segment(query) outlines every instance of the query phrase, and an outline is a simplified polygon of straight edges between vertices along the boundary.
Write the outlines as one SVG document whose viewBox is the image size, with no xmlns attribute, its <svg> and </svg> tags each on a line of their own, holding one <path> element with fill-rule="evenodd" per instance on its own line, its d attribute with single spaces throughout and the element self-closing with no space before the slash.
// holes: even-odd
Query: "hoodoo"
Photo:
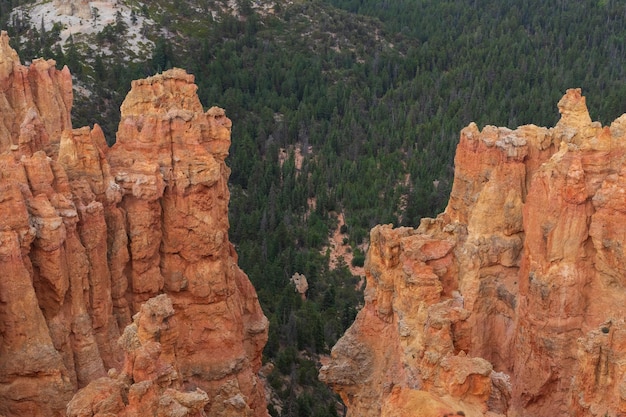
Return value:
<svg viewBox="0 0 626 417">
<path fill-rule="evenodd" d="M 366 304 L 351 327 L 332 350 L 331 362 L 321 370 L 320 377 L 340 394 L 352 416 L 535 416 L 610 416 L 626 414 L 626 324 L 626 284 L 624 267 L 626 258 L 626 114 L 607 127 L 591 121 L 580 89 L 571 89 L 557 105 L 562 117 L 555 127 L 522 126 L 514 130 L 487 126 L 480 131 L 474 123 L 463 129 L 456 154 L 454 183 L 447 209 L 435 219 L 423 219 L 418 229 L 378 226 L 373 229 L 366 264 L 367 285 Z"/>
<path fill-rule="evenodd" d="M 230 144 L 231 124 L 223 110 L 215 107 L 203 112 L 192 76 L 177 68 L 134 83 L 123 105 L 116 145 L 108 149 L 100 127 L 72 129 L 70 118 L 72 102 L 71 76 L 67 68 L 56 70 L 54 61 L 35 60 L 29 67 L 22 66 L 4 31 L 0 37 L 0 416 L 62 416 L 67 413 L 82 416 L 116 415 L 135 416 L 157 408 L 160 415 L 267 416 L 263 387 L 257 376 L 267 335 L 268 322 L 260 308 L 254 288 L 237 265 L 237 254 L 228 239 L 228 177 L 230 172 L 224 161 Z"/>
</svg>

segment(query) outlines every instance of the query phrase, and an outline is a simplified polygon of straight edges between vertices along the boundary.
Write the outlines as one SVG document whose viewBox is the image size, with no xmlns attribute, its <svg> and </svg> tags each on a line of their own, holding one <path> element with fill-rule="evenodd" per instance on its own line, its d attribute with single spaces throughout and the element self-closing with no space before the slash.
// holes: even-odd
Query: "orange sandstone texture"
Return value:
<svg viewBox="0 0 626 417">
<path fill-rule="evenodd" d="M 269 325 L 259 306 L 256 294 L 246 275 L 237 267 L 237 256 L 228 238 L 228 168 L 224 162 L 230 143 L 231 122 L 218 107 L 204 112 L 197 96 L 193 76 L 177 69 L 134 83 L 123 106 L 117 144 L 109 150 L 100 127 L 72 129 L 69 117 L 72 99 L 71 77 L 67 69 L 55 70 L 53 61 L 36 61 L 28 68 L 21 65 L 4 32 L 0 39 L 0 416 L 65 416 L 68 403 L 79 389 L 71 413 L 82 416 L 119 414 L 137 415 L 158 402 L 158 415 L 267 416 L 262 384 L 257 376 Z M 168 322 L 142 326 L 145 302 L 156 299 L 167 312 L 152 318 Z M 128 345 L 131 329 L 137 329 L 141 349 Z M 153 334 L 152 338 L 142 335 L 143 327 Z M 101 404 L 93 409 L 79 404 Z"/>
<path fill-rule="evenodd" d="M 474 123 L 462 130 L 455 160 L 455 179 L 448 206 L 436 219 L 423 219 L 418 229 L 378 226 L 371 231 L 371 243 L 366 262 L 366 304 L 351 327 L 333 349 L 330 363 L 321 369 L 320 378 L 330 384 L 346 402 L 350 416 L 385 416 L 418 415 L 452 415 L 460 410 L 467 416 L 597 416 L 626 414 L 626 328 L 623 320 L 626 314 L 626 196 L 626 114 L 607 127 L 591 121 L 580 90 L 571 89 L 558 104 L 561 119 L 553 129 L 526 125 L 513 130 L 487 126 L 481 132 Z"/>
<path fill-rule="evenodd" d="M 70 114 L 73 99 L 71 75 L 66 66 L 60 71 L 55 68 L 55 61 L 51 60 L 36 59 L 29 67 L 21 66 L 17 53 L 9 46 L 9 38 L 3 30 L 0 35 L 0 152 L 11 151 L 15 153 L 29 155 L 39 150 L 46 149 L 50 143 L 58 143 L 62 132 L 72 128 Z"/>
<path fill-rule="evenodd" d="M 112 370 L 107 377 L 98 378 L 82 389 L 72 398 L 67 407 L 67 417 L 93 416 L 98 417 L 110 416 L 127 417 L 137 417 L 149 415 L 191 417 L 207 416 L 203 409 L 210 401 L 208 394 L 197 387 L 194 391 L 181 391 L 183 383 L 182 376 L 176 365 L 178 331 L 180 327 L 170 299 L 164 293 L 145 302 L 134 317 L 133 324 L 127 326 L 118 343 L 125 353 L 124 365 L 121 373 Z"/>
</svg>

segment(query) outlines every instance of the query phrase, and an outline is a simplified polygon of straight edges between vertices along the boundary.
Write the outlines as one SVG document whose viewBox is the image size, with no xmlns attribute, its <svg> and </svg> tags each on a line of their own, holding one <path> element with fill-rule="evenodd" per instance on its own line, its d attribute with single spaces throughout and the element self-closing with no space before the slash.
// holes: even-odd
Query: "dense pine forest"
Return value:
<svg viewBox="0 0 626 417">
<path fill-rule="evenodd" d="M 149 57 L 128 62 L 123 49 L 113 47 L 129 28 L 120 21 L 92 40 L 108 47 L 109 54 L 92 54 L 84 44 L 70 40 L 62 47 L 56 44 L 60 27 L 48 29 L 8 14 L 9 10 L 26 1 L 0 0 L 0 25 L 9 30 L 13 44 L 25 61 L 43 55 L 71 68 L 77 82 L 95 93 L 90 97 L 76 95 L 73 125 L 102 124 L 110 144 L 114 142 L 121 103 L 133 80 L 176 66 L 195 74 L 203 106 L 221 105 L 232 120 L 230 237 L 237 247 L 240 264 L 253 282 L 271 326 L 265 356 L 275 367 L 267 379 L 277 395 L 269 411 L 274 416 L 334 416 L 342 412 L 335 396 L 317 380 L 317 358 L 328 351 L 353 320 L 364 296 L 346 261 L 333 268 L 329 266 L 328 237 L 338 228 L 337 215 L 344 214 L 343 243 L 354 256 L 350 262 L 362 266 L 370 227 L 383 222 L 416 227 L 423 216 L 434 216 L 444 209 L 452 182 L 454 152 L 460 130 L 470 122 L 512 127 L 530 123 L 552 127 L 559 117 L 556 104 L 567 88 L 582 87 L 593 119 L 607 123 L 626 111 L 626 3 L 610 0 L 567 2 L 496 0 L 327 0 L 277 1 L 266 9 L 248 0 L 238 0 L 234 15 L 218 0 L 126 2 L 157 24 L 144 29 L 155 45 Z M 310 282 L 306 300 L 302 300 L 288 280 L 295 272 L 304 274 Z"/>
</svg>

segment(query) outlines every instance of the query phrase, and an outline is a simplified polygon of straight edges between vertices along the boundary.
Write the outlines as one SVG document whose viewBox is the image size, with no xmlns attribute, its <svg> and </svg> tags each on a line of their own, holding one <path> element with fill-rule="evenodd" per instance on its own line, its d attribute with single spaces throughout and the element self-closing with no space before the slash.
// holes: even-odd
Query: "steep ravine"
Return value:
<svg viewBox="0 0 626 417">
<path fill-rule="evenodd" d="M 0 36 L 0 416 L 237 416 L 264 417 L 268 415 L 259 371 L 268 323 L 261 310 L 253 287 L 237 265 L 237 256 L 228 238 L 228 168 L 224 162 L 230 143 L 231 122 L 219 107 L 203 112 L 192 76 L 178 69 L 135 82 L 123 105 L 116 146 L 107 148 L 100 127 L 71 128 L 72 82 L 68 69 L 57 70 L 53 61 L 36 60 L 28 67 L 22 66 L 5 33 Z M 554 128 L 523 126 L 514 130 L 470 124 L 462 133 L 455 160 L 455 179 L 447 210 L 435 219 L 424 219 L 418 229 L 378 226 L 373 229 L 366 264 L 366 304 L 351 327 L 333 349 L 330 362 L 319 375 L 340 394 L 352 417 L 385 416 L 626 416 L 626 248 L 626 115 L 605 128 L 590 119 L 581 90 L 569 90 L 558 105 L 562 118 Z"/>
<path fill-rule="evenodd" d="M 469 417 L 626 416 L 626 164 L 626 114 L 605 127 L 591 120 L 580 90 L 569 90 L 557 105 L 562 117 L 555 127 L 522 126 L 514 130 L 486 125 L 481 132 L 474 123 L 462 130 L 455 160 L 455 179 L 448 206 L 436 219 L 423 219 L 418 229 L 378 226 L 373 229 L 365 267 L 367 280 L 366 303 L 353 324 L 332 350 L 331 362 L 321 370 L 320 377 L 342 396 L 351 417 L 405 416 L 438 417 L 460 413 Z"/>
<path fill-rule="evenodd" d="M 228 238 L 229 169 L 224 162 L 230 145 L 231 123 L 222 109 L 214 107 L 204 112 L 198 98 L 193 76 L 177 69 L 134 83 L 122 107 L 116 145 L 108 149 L 100 127 L 72 129 L 70 118 L 72 102 L 72 81 L 68 69 L 56 70 L 54 61 L 35 60 L 29 67 L 22 66 L 4 31 L 0 37 L 0 416 L 34 416 L 242 416 L 267 417 L 263 386 L 257 375 L 269 325 L 260 308 L 254 288 L 237 265 L 237 256 Z"/>
</svg>

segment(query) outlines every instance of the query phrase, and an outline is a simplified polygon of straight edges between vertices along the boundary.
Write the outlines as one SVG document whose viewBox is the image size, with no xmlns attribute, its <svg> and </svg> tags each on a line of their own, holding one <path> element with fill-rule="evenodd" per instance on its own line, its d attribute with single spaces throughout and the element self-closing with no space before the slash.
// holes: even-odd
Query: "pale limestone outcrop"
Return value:
<svg viewBox="0 0 626 417">
<path fill-rule="evenodd" d="M 291 278 L 289 282 L 294 283 L 295 291 L 301 295 L 302 300 L 306 300 L 306 295 L 309 287 L 308 282 L 305 275 L 296 272 Z"/>
<path fill-rule="evenodd" d="M 621 365 L 623 318 L 626 311 L 626 289 L 623 281 L 625 193 L 624 168 L 626 144 L 623 115 L 608 128 L 591 121 L 580 90 L 569 90 L 558 105 L 562 118 L 553 129 L 525 125 L 514 130 L 486 126 L 481 132 L 474 123 L 463 129 L 455 158 L 455 179 L 447 210 L 435 219 L 423 219 L 419 229 L 374 227 L 366 263 L 367 283 L 366 304 L 344 336 L 333 349 L 331 363 L 322 369 L 320 376 L 342 396 L 351 416 L 404 415 L 410 408 L 422 407 L 425 415 L 443 415 L 462 410 L 466 416 L 597 416 L 626 414 L 626 368 Z"/>
<path fill-rule="evenodd" d="M 54 0 L 55 10 L 56 8 L 58 15 L 76 16 L 86 20 L 91 19 L 93 16 L 92 10 L 88 0 Z"/>
</svg>

